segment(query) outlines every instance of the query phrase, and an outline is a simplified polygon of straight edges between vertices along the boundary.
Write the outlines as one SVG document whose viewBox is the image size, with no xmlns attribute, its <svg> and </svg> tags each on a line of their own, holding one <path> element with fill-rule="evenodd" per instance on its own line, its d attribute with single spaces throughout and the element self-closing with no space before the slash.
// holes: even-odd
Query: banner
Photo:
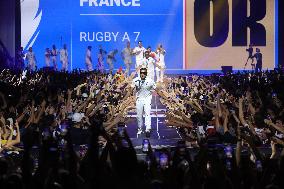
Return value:
<svg viewBox="0 0 284 189">
<path fill-rule="evenodd" d="M 263 56 L 263 69 L 273 69 L 277 63 L 277 53 L 278 49 L 277 42 L 277 14 L 278 6 L 277 1 L 271 0 L 185 0 L 185 38 L 186 42 L 185 53 L 186 57 L 184 67 L 185 69 L 194 70 L 220 70 L 222 66 L 232 66 L 236 70 L 251 70 L 251 62 L 249 59 L 247 66 L 245 66 L 248 57 L 248 53 L 246 50 L 250 44 L 253 44 L 255 54 L 255 48 L 259 48 Z M 254 64 L 257 62 L 254 59 Z"/>
<path fill-rule="evenodd" d="M 183 65 L 183 0 L 157 0 L 153 1 L 147 0 L 64 0 L 60 1 L 56 0 L 26 0 L 22 2 L 22 44 L 26 51 L 30 45 L 32 46 L 38 60 L 38 67 L 44 66 L 44 53 L 46 48 L 55 44 L 58 49 L 62 48 L 63 44 L 67 44 L 67 48 L 69 52 L 69 69 L 81 68 L 85 69 L 85 55 L 87 46 L 92 46 L 92 56 L 94 68 L 97 63 L 99 45 L 108 52 L 118 48 L 118 53 L 114 65 L 116 69 L 120 67 L 126 68 L 120 54 L 122 50 L 126 45 L 129 40 L 132 48 L 136 47 L 139 40 L 143 41 L 143 46 L 146 48 L 151 45 L 152 50 L 156 50 L 158 44 L 161 43 L 167 52 L 165 59 L 168 69 L 182 69 Z M 132 68 L 134 68 L 135 58 L 134 56 Z M 105 67 L 108 68 L 105 59 Z"/>
<path fill-rule="evenodd" d="M 85 69 L 85 57 L 87 46 L 92 46 L 92 57 L 94 69 L 96 67 L 100 45 L 105 51 L 109 52 L 115 49 L 119 50 L 114 65 L 115 69 L 125 66 L 120 53 L 129 40 L 132 48 L 136 47 L 139 40 L 143 41 L 144 48 L 151 46 L 152 50 L 156 50 L 158 43 L 162 44 L 166 51 L 165 61 L 168 73 L 172 72 L 181 73 L 187 70 L 220 70 L 222 66 L 232 66 L 237 70 L 243 70 L 248 56 L 247 47 L 251 43 L 260 50 L 263 55 L 263 69 L 273 69 L 277 62 L 278 45 L 277 20 L 278 0 L 157 0 L 153 1 L 149 0 L 64 0 L 60 1 L 54 0 L 25 0 L 21 2 L 22 45 L 26 51 L 32 46 L 37 59 L 38 68 L 45 66 L 45 48 L 51 49 L 54 44 L 59 51 L 66 43 L 69 54 L 69 70 L 78 68 Z M 250 70 L 251 66 L 249 61 L 245 69 Z M 135 58 L 134 56 L 132 68 L 134 68 Z M 105 68 L 109 69 L 105 59 Z M 58 59 L 59 70 L 61 65 Z"/>
</svg>

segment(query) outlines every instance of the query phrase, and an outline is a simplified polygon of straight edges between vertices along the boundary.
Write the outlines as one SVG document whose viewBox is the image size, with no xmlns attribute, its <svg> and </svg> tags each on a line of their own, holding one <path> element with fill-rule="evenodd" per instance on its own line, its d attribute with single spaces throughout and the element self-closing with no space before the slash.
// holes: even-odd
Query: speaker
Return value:
<svg viewBox="0 0 284 189">
<path fill-rule="evenodd" d="M 221 66 L 221 69 L 224 74 L 231 73 L 232 73 L 232 71 L 233 67 L 231 66 Z"/>
</svg>

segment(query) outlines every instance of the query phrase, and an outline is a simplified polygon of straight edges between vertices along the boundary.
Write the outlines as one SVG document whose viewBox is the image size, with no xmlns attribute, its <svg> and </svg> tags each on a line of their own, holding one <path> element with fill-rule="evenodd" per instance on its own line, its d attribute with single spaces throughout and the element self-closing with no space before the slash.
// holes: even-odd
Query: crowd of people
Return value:
<svg viewBox="0 0 284 189">
<path fill-rule="evenodd" d="M 160 97 L 161 103 L 167 107 L 165 125 L 178 127 L 184 139 L 172 152 L 167 149 L 156 151 L 149 145 L 145 151 L 147 158 L 143 161 L 138 161 L 135 150 L 125 130 L 122 136 L 118 131 L 118 125 L 125 124 L 132 120 L 127 117 L 128 112 L 135 111 L 136 98 L 134 94 L 135 89 L 131 86 L 139 68 L 129 76 L 121 70 L 114 74 L 102 73 L 96 70 L 91 72 L 84 72 L 76 70 L 72 72 L 24 72 L 15 74 L 6 69 L 0 72 L 0 127 L 1 142 L 0 175 L 0 187 L 6 188 L 144 188 L 283 188 L 284 184 L 282 177 L 284 170 L 284 153 L 283 149 L 284 141 L 284 119 L 284 73 L 276 71 L 252 73 L 249 72 L 223 75 L 215 74 L 209 76 L 193 75 L 166 77 L 156 83 L 156 92 Z M 74 144 L 80 145 L 88 143 L 88 147 L 75 150 Z M 196 154 L 192 154 L 186 149 L 190 146 L 197 149 Z M 39 154 L 35 157 L 32 152 L 36 145 L 39 149 Z M 264 153 L 258 148 L 263 146 L 269 149 L 269 153 Z"/>
</svg>

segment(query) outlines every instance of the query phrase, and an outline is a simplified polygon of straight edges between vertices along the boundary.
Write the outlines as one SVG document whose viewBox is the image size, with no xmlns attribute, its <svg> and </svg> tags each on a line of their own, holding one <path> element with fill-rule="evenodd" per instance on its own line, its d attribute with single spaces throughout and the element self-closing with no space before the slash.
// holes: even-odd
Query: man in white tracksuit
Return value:
<svg viewBox="0 0 284 189">
<path fill-rule="evenodd" d="M 92 46 L 88 46 L 86 52 L 85 59 L 86 67 L 87 71 L 93 71 L 93 67 L 92 63 L 91 52 Z"/>
<path fill-rule="evenodd" d="M 126 73 L 128 76 L 130 72 L 130 68 L 132 64 L 132 50 L 130 46 L 130 42 L 128 40 L 127 45 L 128 46 L 124 48 L 121 53 L 121 56 L 125 64 L 126 68 L 125 74 Z"/>
<path fill-rule="evenodd" d="M 51 54 L 51 58 L 54 68 L 55 71 L 57 71 L 57 56 L 59 52 L 57 51 L 59 50 L 57 50 L 55 45 L 52 46 Z"/>
<path fill-rule="evenodd" d="M 136 108 L 137 114 L 138 130 L 137 135 L 139 135 L 142 133 L 143 119 L 143 108 L 144 110 L 145 116 L 146 136 L 146 137 L 150 137 L 151 125 L 151 117 L 150 113 L 151 111 L 152 91 L 156 89 L 156 87 L 155 82 L 148 77 L 147 76 L 147 69 L 145 68 L 141 68 L 140 71 L 140 77 L 135 78 L 133 81 L 131 86 L 136 88 Z"/>
<path fill-rule="evenodd" d="M 155 65 L 155 58 L 154 60 L 151 56 L 150 58 L 150 53 L 149 51 L 145 51 L 145 57 L 142 64 L 142 67 L 146 67 L 147 69 L 147 77 L 154 81 L 155 73 L 155 68 L 154 63 Z"/>
<path fill-rule="evenodd" d="M 138 47 L 136 47 L 133 49 L 133 53 L 136 57 L 136 62 L 135 67 L 136 69 L 141 65 L 143 64 L 144 54 L 146 50 L 143 46 L 142 43 L 142 41 L 139 41 L 138 43 Z M 139 71 L 138 74 L 139 76 Z"/>
<path fill-rule="evenodd" d="M 49 48 L 46 48 L 45 55 L 45 63 L 46 67 L 49 67 L 50 65 L 51 57 L 51 53 Z"/>
<path fill-rule="evenodd" d="M 60 60 L 62 64 L 62 71 L 68 71 L 68 53 L 66 44 L 64 44 L 63 49 L 60 50 Z"/>
<path fill-rule="evenodd" d="M 29 50 L 27 54 L 26 55 L 26 59 L 28 63 L 27 62 L 28 70 L 31 71 L 35 71 L 36 67 L 36 63 L 37 61 L 35 55 L 35 54 L 32 49 L 32 47 L 29 47 Z"/>
<path fill-rule="evenodd" d="M 161 81 L 162 82 L 163 80 L 165 68 L 165 55 L 166 51 L 163 48 L 161 44 L 159 44 L 157 49 L 156 52 L 156 57 L 157 61 L 156 72 L 157 82 Z"/>
</svg>

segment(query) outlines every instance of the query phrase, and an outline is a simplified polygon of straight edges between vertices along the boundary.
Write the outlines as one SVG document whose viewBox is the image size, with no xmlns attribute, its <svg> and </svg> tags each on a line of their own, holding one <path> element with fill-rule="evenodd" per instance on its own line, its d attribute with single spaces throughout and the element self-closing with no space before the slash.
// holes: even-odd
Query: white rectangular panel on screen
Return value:
<svg viewBox="0 0 284 189">
<path fill-rule="evenodd" d="M 233 19 L 233 14 L 237 19 L 238 15 L 238 7 L 233 7 L 236 3 L 241 3 L 242 0 L 216 0 L 211 2 L 207 9 L 207 12 L 203 12 L 203 18 L 202 16 L 199 23 L 194 23 L 198 21 L 198 19 L 194 18 L 196 15 L 200 16 L 200 14 L 195 14 L 195 6 L 201 6 L 196 4 L 197 1 L 193 0 L 185 0 L 185 9 L 184 13 L 185 33 L 184 37 L 186 41 L 184 52 L 185 58 L 184 69 L 191 70 L 220 70 L 221 66 L 232 66 L 236 70 L 243 69 L 248 56 L 246 49 L 250 42 L 251 36 L 250 29 L 247 27 L 247 41 L 246 45 L 237 45 L 233 44 L 233 38 L 241 37 L 236 33 L 238 32 L 233 33 L 233 28 L 236 24 Z M 265 29 L 266 35 L 266 45 L 256 46 L 253 48 L 259 48 L 263 56 L 263 69 L 273 69 L 275 65 L 274 57 L 275 57 L 275 14 L 275 0 L 264 0 L 264 7 L 266 7 L 264 18 L 255 23 L 262 25 Z M 228 7 L 228 34 L 223 33 L 226 38 L 224 42 L 220 42 L 221 39 L 216 38 L 217 42 L 216 41 L 217 46 L 214 47 L 215 43 L 209 40 L 207 43 L 201 39 L 197 39 L 196 35 L 204 36 L 205 35 L 204 31 L 198 31 L 195 27 L 201 24 L 200 28 L 208 28 L 212 38 L 212 32 L 214 33 L 219 28 L 214 25 L 227 19 L 217 15 L 226 15 L 224 7 Z M 249 0 L 243 0 L 246 1 L 248 19 L 251 13 L 258 16 L 262 14 L 261 10 L 255 10 L 251 5 Z M 246 69 L 250 69 L 250 63 L 248 63 Z M 217 13 L 214 18 L 213 14 L 214 10 Z M 201 0 L 197 3 L 204 1 L 206 5 L 206 0 Z M 254 3 L 260 3 L 260 1 L 254 1 Z M 197 32 L 201 32 L 201 34 L 197 34 Z M 262 36 L 256 36 L 257 38 Z M 199 9 L 198 11 L 203 11 Z M 218 39 L 220 43 L 218 44 Z"/>
</svg>

